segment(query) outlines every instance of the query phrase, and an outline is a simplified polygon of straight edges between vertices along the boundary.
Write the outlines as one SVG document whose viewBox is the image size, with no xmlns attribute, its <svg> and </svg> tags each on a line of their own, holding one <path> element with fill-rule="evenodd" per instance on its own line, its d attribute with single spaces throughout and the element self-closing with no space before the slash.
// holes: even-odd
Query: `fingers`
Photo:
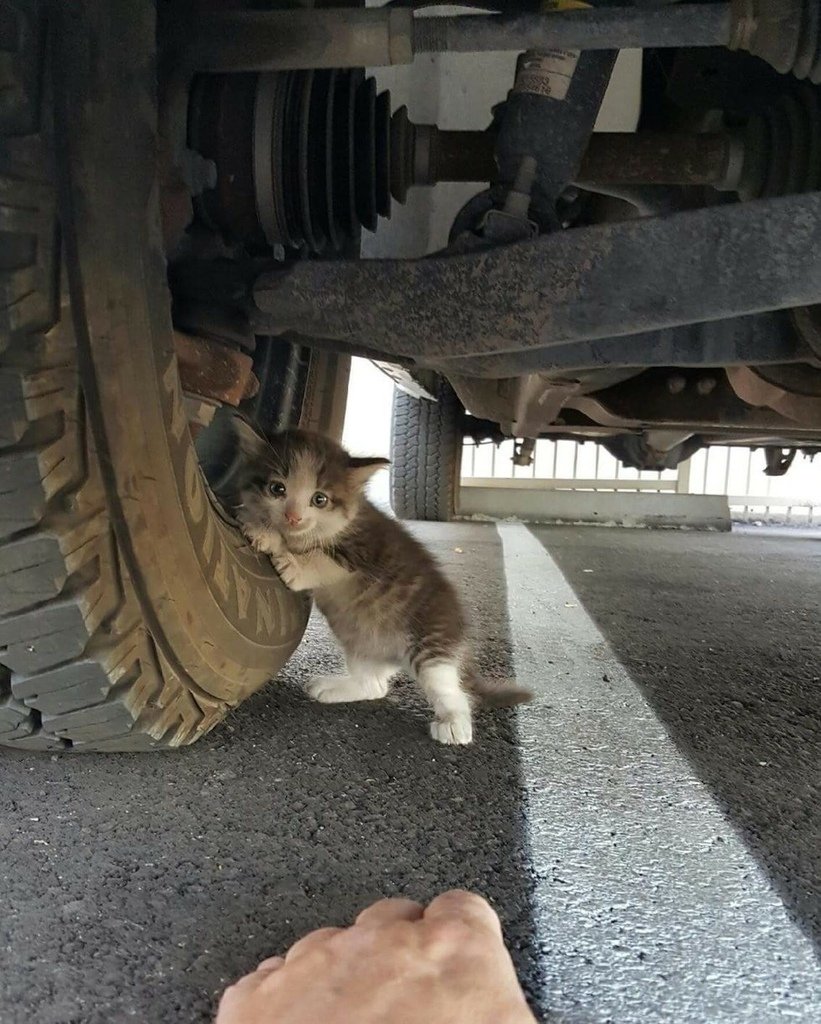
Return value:
<svg viewBox="0 0 821 1024">
<path fill-rule="evenodd" d="M 423 907 L 417 902 L 404 898 L 386 898 L 375 903 L 365 909 L 357 917 L 355 923 L 356 927 L 379 927 L 400 921 L 416 921 L 421 919 L 423 915 Z"/>
<path fill-rule="evenodd" d="M 501 924 L 496 913 L 485 899 L 477 894 L 459 890 L 453 890 L 442 894 L 431 901 L 424 912 L 424 921 L 446 920 L 457 921 L 498 937 L 502 936 Z"/>
<path fill-rule="evenodd" d="M 285 958 L 280 956 L 272 956 L 261 961 L 257 966 L 254 972 L 256 974 L 262 973 L 267 974 L 279 969 L 285 962 Z"/>
<path fill-rule="evenodd" d="M 398 921 L 414 921 L 422 919 L 423 909 L 421 905 L 408 899 L 396 898 L 381 900 L 362 911 L 356 919 L 356 926 L 369 928 L 382 926 Z M 323 944 L 345 929 L 330 927 L 315 930 L 296 942 L 285 954 L 285 961 L 290 962 Z"/>
<path fill-rule="evenodd" d="M 333 927 L 328 927 L 313 931 L 296 942 L 285 954 L 285 961 L 290 962 L 321 945 L 325 943 L 334 936 L 345 929 Z"/>
<path fill-rule="evenodd" d="M 404 898 L 391 898 L 378 901 L 361 912 L 356 919 L 355 928 L 378 928 L 402 921 L 413 922 L 423 920 L 427 922 L 457 922 L 498 938 L 502 935 L 500 922 L 495 912 L 484 898 L 476 894 L 458 890 L 453 890 L 437 896 L 425 909 L 416 901 Z M 313 931 L 296 942 L 287 952 L 284 958 L 276 956 L 265 959 L 258 965 L 252 975 L 269 974 L 280 969 L 284 965 L 321 946 L 346 929 L 335 927 L 328 927 Z"/>
</svg>

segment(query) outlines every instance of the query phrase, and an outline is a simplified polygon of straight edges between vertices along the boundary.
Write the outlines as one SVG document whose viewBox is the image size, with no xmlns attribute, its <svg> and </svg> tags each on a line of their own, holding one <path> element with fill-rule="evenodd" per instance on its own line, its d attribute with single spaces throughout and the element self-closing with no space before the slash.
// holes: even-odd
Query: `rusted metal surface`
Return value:
<svg viewBox="0 0 821 1024">
<path fill-rule="evenodd" d="M 812 359 L 813 354 L 791 324 L 790 311 L 774 311 L 756 315 L 683 325 L 629 335 L 586 340 L 488 356 L 459 356 L 437 360 L 437 366 L 442 372 L 492 378 L 545 370 L 556 372 L 603 367 L 687 367 L 779 363 Z"/>
<path fill-rule="evenodd" d="M 581 383 L 573 380 L 556 382 L 550 380 L 539 374 L 531 374 L 517 380 L 517 392 L 512 411 L 513 415 L 509 427 L 509 432 L 516 436 L 537 436 L 541 427 L 555 421 L 564 405 L 583 390 Z"/>
<path fill-rule="evenodd" d="M 495 135 L 489 131 L 455 131 L 441 130 L 436 125 L 415 124 L 407 120 L 407 109 L 401 106 L 392 117 L 392 140 L 398 139 L 405 144 L 397 153 L 391 152 L 392 182 L 399 176 L 408 184 L 431 185 L 441 181 L 460 182 L 487 182 L 493 179 L 497 171 L 494 156 Z M 394 193 L 396 199 L 404 202 L 404 195 L 396 193 L 406 191 L 400 185 Z"/>
<path fill-rule="evenodd" d="M 577 183 L 650 184 L 673 185 L 704 185 L 725 184 L 730 169 L 733 141 L 728 134 L 643 133 L 600 133 L 592 135 L 576 177 Z"/>
<path fill-rule="evenodd" d="M 182 388 L 185 392 L 236 406 L 244 399 L 252 397 L 256 394 L 259 384 L 252 370 L 253 365 L 251 356 L 216 342 L 175 331 L 174 343 Z"/>
<path fill-rule="evenodd" d="M 788 420 L 806 427 L 821 428 L 821 396 L 788 390 L 770 381 L 766 380 L 751 367 L 731 367 L 726 370 L 729 382 L 736 394 L 745 402 L 753 406 L 769 408 L 779 413 Z"/>
<path fill-rule="evenodd" d="M 203 157 L 212 162 L 217 174 L 215 186 L 205 190 L 197 200 L 197 205 L 203 218 L 231 238 L 241 238 L 257 244 L 264 243 L 265 237 L 259 225 L 255 201 L 253 169 L 253 133 L 249 130 L 253 121 L 257 84 L 252 76 L 203 76 L 197 80 L 190 103 L 188 129 L 192 147 Z"/>
<path fill-rule="evenodd" d="M 500 424 L 507 435 L 599 437 L 609 434 L 650 429 L 677 432 L 685 436 L 692 434 L 733 437 L 740 441 L 749 438 L 759 443 L 768 438 L 793 438 L 804 441 L 818 437 L 818 425 L 802 422 L 764 404 L 753 405 L 739 397 L 730 385 L 727 374 L 719 371 L 714 374 L 715 386 L 708 394 L 698 387 L 704 373 L 689 369 L 682 372 L 683 387 L 673 395 L 667 387 L 668 371 L 657 369 L 633 374 L 623 380 L 601 378 L 597 387 L 595 376 L 561 395 L 561 409 L 552 402 L 559 395 L 556 387 L 544 375 L 495 381 L 456 377 L 451 380 L 461 399 L 480 415 Z M 540 403 L 541 394 L 548 396 L 548 401 Z M 775 393 L 767 389 L 765 397 Z"/>
<path fill-rule="evenodd" d="M 821 309 L 816 305 L 815 307 L 806 307 L 794 310 L 792 314 L 796 327 L 812 351 L 816 360 L 821 363 Z"/>
<path fill-rule="evenodd" d="M 587 339 L 610 338 L 821 302 L 817 252 L 821 249 L 821 194 L 809 194 L 684 212 L 669 217 L 574 229 L 507 246 L 415 261 L 381 260 L 354 262 L 302 261 L 286 271 L 260 275 L 254 287 L 255 319 L 266 333 L 284 331 L 361 345 L 430 365 L 449 358 L 540 350 Z"/>
<path fill-rule="evenodd" d="M 738 437 L 753 436 L 760 438 L 790 436 L 807 440 L 818 436 L 818 419 L 812 424 L 788 415 L 763 401 L 750 402 L 753 392 L 746 392 L 746 398 L 739 394 L 738 380 L 730 382 L 734 376 L 752 372 L 742 366 L 717 374 L 716 388 L 707 395 L 699 394 L 696 386 L 699 374 L 687 371 L 688 384 L 686 390 L 671 396 L 665 385 L 666 375 L 663 370 L 651 370 L 595 394 L 571 399 L 561 414 L 568 426 L 575 423 L 571 410 L 576 409 L 597 423 L 615 426 L 620 422 L 637 422 L 665 429 L 684 430 L 704 434 L 716 432 Z M 765 397 L 763 391 L 757 397 Z"/>
<path fill-rule="evenodd" d="M 223 9 L 214 11 L 192 9 L 194 16 L 179 13 L 179 4 L 166 13 L 162 36 L 167 42 L 164 62 L 191 72 L 218 73 L 328 67 L 385 66 L 410 63 L 414 54 L 440 52 L 476 52 L 560 49 L 589 50 L 643 48 L 730 46 L 757 54 L 783 73 L 790 71 L 817 84 L 821 79 L 817 0 L 740 0 L 730 3 L 664 5 L 655 8 L 618 6 L 559 12 L 415 17 L 410 10 L 391 4 L 374 9 L 278 10 Z"/>
<path fill-rule="evenodd" d="M 552 12 L 492 15 L 457 15 L 441 17 L 419 17 L 414 20 L 414 52 L 472 52 L 565 49 L 587 50 L 727 45 L 731 35 L 732 14 L 729 2 L 709 5 L 685 4 L 653 9 L 622 6 Z"/>
<path fill-rule="evenodd" d="M 738 149 L 743 149 L 743 142 L 726 133 L 697 134 L 668 132 L 644 132 L 640 133 L 595 133 L 590 139 L 575 178 L 578 184 L 611 184 L 712 185 L 728 187 Z M 394 114 L 394 122 L 407 121 L 401 140 L 407 139 L 407 152 L 402 169 L 409 184 L 428 185 L 441 181 L 491 181 L 497 170 L 494 158 L 495 134 L 489 131 L 443 131 L 432 125 L 415 125 L 408 120 L 404 106 Z"/>
<path fill-rule="evenodd" d="M 477 52 L 561 48 L 595 50 L 635 47 L 725 46 L 731 38 L 732 17 L 729 3 L 705 5 L 685 4 L 657 9 L 622 7 L 536 14 L 415 17 L 410 10 L 392 5 L 369 9 L 283 10 L 247 10 L 196 11 L 192 18 L 172 9 L 165 17 L 166 63 L 194 72 L 223 73 L 340 67 L 385 66 L 410 63 L 414 54 L 434 52 Z"/>
<path fill-rule="evenodd" d="M 309 10 L 224 10 L 213 12 L 196 11 L 190 18 L 173 9 L 166 14 L 163 35 L 166 61 L 191 73 L 223 73 L 331 68 L 375 67 L 410 63 L 413 57 L 412 40 L 412 11 L 399 8 L 365 9 L 353 7 L 343 9 Z"/>
<path fill-rule="evenodd" d="M 500 425 L 505 434 L 517 436 L 537 436 L 552 424 L 566 405 L 576 403 L 581 397 L 628 379 L 636 374 L 637 370 L 607 370 L 579 374 L 576 379 L 566 380 L 536 373 L 498 380 L 480 379 L 458 376 L 448 378 L 465 406 L 476 414 Z M 619 425 L 639 425 L 627 423 L 619 419 Z"/>
</svg>

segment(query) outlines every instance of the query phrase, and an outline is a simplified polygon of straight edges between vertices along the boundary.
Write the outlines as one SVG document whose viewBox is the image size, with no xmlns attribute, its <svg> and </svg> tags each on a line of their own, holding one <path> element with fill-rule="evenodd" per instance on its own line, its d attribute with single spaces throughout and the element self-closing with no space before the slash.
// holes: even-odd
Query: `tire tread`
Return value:
<svg viewBox="0 0 821 1024">
<path fill-rule="evenodd" d="M 396 515 L 404 519 L 447 521 L 454 517 L 461 455 L 463 409 L 454 391 L 446 381 L 439 379 L 435 402 L 416 398 L 396 388 L 393 403 L 391 454 L 391 498 Z"/>
<path fill-rule="evenodd" d="M 207 731 L 228 711 L 225 702 L 196 695 L 161 661 L 142 623 L 138 602 L 121 567 L 78 378 L 70 314 L 60 303 L 61 267 L 56 195 L 49 167 L 49 124 L 45 101 L 44 4 L 19 0 L 0 26 L 7 86 L 0 111 L 0 743 L 30 750 L 141 750 L 190 743 Z"/>
</svg>

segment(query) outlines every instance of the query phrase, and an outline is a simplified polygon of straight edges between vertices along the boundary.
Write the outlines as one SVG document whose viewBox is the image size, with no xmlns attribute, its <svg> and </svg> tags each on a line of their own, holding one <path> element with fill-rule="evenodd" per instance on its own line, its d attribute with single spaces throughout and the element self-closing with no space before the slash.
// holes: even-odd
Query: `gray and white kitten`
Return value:
<svg viewBox="0 0 821 1024">
<path fill-rule="evenodd" d="M 247 538 L 258 551 L 267 553 L 285 584 L 294 591 L 310 591 L 343 648 L 347 665 L 347 674 L 314 676 L 307 684 L 308 695 L 323 703 L 379 699 L 388 693 L 391 677 L 403 669 L 414 678 L 433 707 L 432 738 L 447 744 L 466 744 L 472 741 L 472 696 L 494 706 L 509 706 L 530 699 L 530 693 L 479 679 L 466 633 L 466 621 L 458 595 L 430 553 L 402 525 L 373 506 L 364 495 L 365 482 L 389 461 L 382 458 L 355 458 L 328 438 L 295 429 L 263 439 L 243 424 L 239 428 L 247 463 L 236 515 Z"/>
</svg>

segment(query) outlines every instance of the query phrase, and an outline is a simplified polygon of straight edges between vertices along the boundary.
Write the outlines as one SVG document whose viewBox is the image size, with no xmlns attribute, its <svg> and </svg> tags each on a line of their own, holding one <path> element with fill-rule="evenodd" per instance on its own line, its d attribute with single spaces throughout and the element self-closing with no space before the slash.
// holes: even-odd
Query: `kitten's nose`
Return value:
<svg viewBox="0 0 821 1024">
<path fill-rule="evenodd" d="M 287 521 L 291 526 L 295 526 L 302 522 L 302 517 L 294 511 L 285 511 L 285 517 Z"/>
</svg>

